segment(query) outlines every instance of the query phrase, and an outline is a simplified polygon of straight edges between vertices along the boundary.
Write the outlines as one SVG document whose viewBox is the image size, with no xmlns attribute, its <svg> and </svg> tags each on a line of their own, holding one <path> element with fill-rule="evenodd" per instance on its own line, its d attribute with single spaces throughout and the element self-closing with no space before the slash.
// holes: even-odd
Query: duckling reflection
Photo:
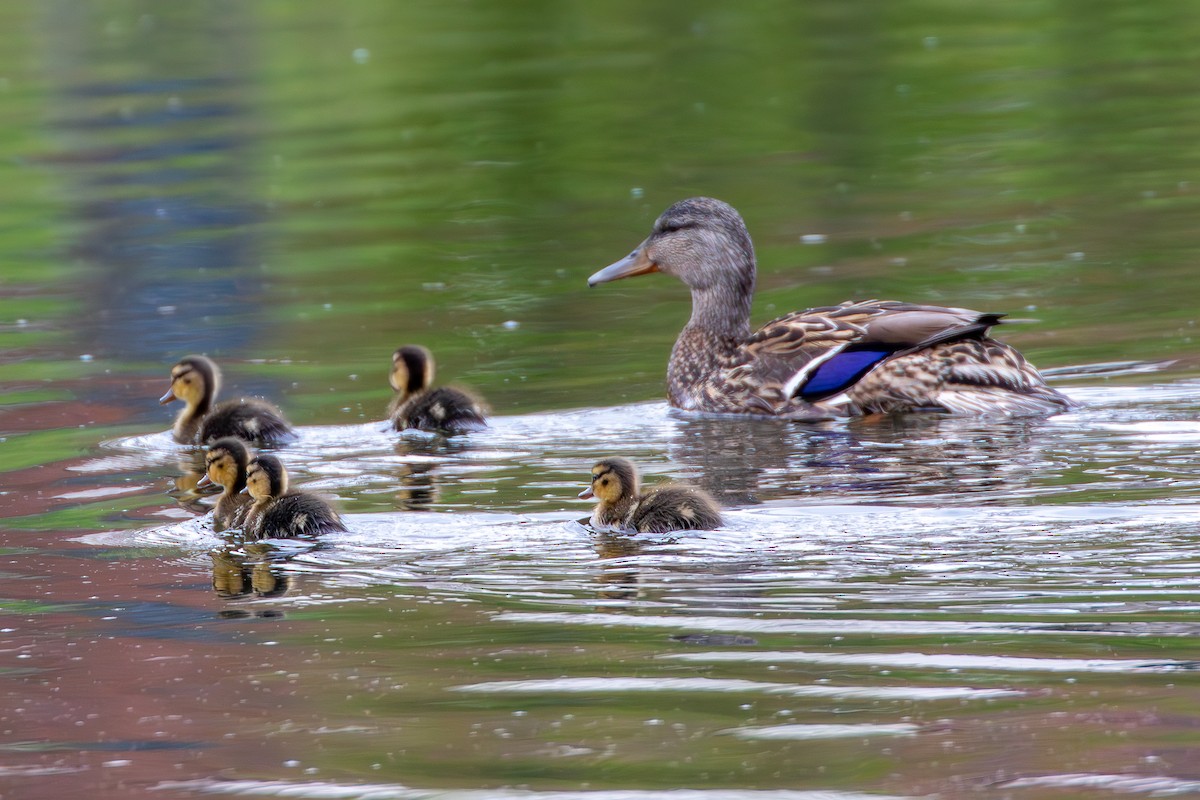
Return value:
<svg viewBox="0 0 1200 800">
<path fill-rule="evenodd" d="M 626 566 L 602 565 L 595 578 L 600 587 L 597 593 L 598 597 L 608 600 L 623 600 L 636 599 L 644 594 L 640 584 L 640 575 L 637 569 Z M 643 551 L 642 541 L 632 537 L 600 531 L 594 541 L 594 546 L 599 559 L 623 559 L 635 556 Z"/>
<path fill-rule="evenodd" d="M 487 427 L 485 418 L 487 409 L 483 401 L 464 390 L 452 387 L 431 388 L 435 372 L 435 365 L 432 354 L 427 348 L 417 345 L 406 345 L 396 350 L 393 356 L 389 381 L 396 393 L 388 408 L 388 416 L 396 430 L 414 429 L 452 434 L 481 430 Z"/>
<path fill-rule="evenodd" d="M 439 492 L 435 476 L 436 463 L 429 461 L 414 462 L 410 461 L 401 464 L 397 470 L 397 476 L 399 487 L 396 492 L 397 506 L 404 510 L 414 511 L 427 510 L 438 500 Z"/>
<path fill-rule="evenodd" d="M 207 512 L 209 508 L 201 501 L 214 492 L 215 487 L 199 485 L 204 476 L 203 455 L 196 451 L 187 451 L 177 463 L 180 474 L 171 481 L 171 488 L 165 493 L 176 500 L 180 507 L 195 514 L 202 515 Z"/>
<path fill-rule="evenodd" d="M 273 548 L 263 543 L 253 543 L 241 548 L 228 548 L 210 553 L 213 567 L 212 584 L 214 590 L 221 598 L 230 599 L 245 597 L 267 598 L 285 594 L 291 587 L 291 581 L 279 565 L 284 561 Z"/>
<path fill-rule="evenodd" d="M 219 531 L 242 526 L 251 503 L 251 496 L 243 491 L 246 487 L 248 466 L 250 458 L 249 452 L 239 439 L 232 437 L 224 437 L 214 442 L 205 454 L 205 475 L 201 477 L 198 485 L 202 488 L 211 485 L 221 486 L 223 490 L 214 508 L 214 530 Z"/>
<path fill-rule="evenodd" d="M 599 461 L 592 468 L 590 486 L 578 495 L 583 499 L 598 498 L 590 522 L 595 529 L 626 530 L 642 533 L 662 533 L 679 530 L 713 530 L 723 524 L 720 508 L 713 498 L 701 489 L 687 484 L 671 483 L 655 487 L 642 494 L 637 469 L 628 459 L 614 457 Z"/>
<path fill-rule="evenodd" d="M 276 456 L 261 454 L 248 464 L 246 490 L 254 501 L 246 513 L 243 524 L 244 533 L 249 538 L 288 538 L 298 536 L 311 536 L 331 532 L 347 531 L 338 515 L 322 498 L 314 494 L 297 490 L 289 490 L 288 475 L 283 463 Z"/>
<path fill-rule="evenodd" d="M 293 440 L 297 437 L 277 407 L 262 399 L 240 398 L 213 405 L 220 386 L 220 372 L 215 362 L 205 356 L 191 355 L 182 359 L 171 369 L 171 388 L 159 399 L 162 405 L 178 399 L 184 402 L 184 407 L 177 416 L 172 430 L 175 441 L 184 444 L 207 444 L 217 439 L 229 436 L 257 444 L 282 444 Z"/>
</svg>

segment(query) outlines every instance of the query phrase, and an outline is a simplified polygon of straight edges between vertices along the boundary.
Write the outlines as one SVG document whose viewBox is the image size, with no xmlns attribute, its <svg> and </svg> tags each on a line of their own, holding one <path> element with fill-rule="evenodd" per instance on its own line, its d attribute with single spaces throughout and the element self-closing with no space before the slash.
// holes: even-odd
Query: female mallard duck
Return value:
<svg viewBox="0 0 1200 800">
<path fill-rule="evenodd" d="M 742 217 L 727 203 L 701 196 L 673 204 L 657 220 L 650 235 L 630 255 L 590 276 L 589 286 L 652 272 L 662 272 L 680 278 L 692 290 L 692 315 L 673 347 L 667 375 L 669 402 L 676 408 L 706 412 L 755 414 L 805 420 L 824 419 L 834 415 L 929 410 L 963 413 L 1051 414 L 1073 407 L 1072 400 L 1047 386 L 1039 373 L 1017 350 L 987 335 L 1003 315 L 891 301 L 851 302 L 784 315 L 751 333 L 749 321 L 757 269 L 753 247 Z"/>
<path fill-rule="evenodd" d="M 214 508 L 214 522 L 217 531 L 241 526 L 251 501 L 250 496 L 242 491 L 246 488 L 249 453 L 242 441 L 234 437 L 224 437 L 214 442 L 205 453 L 205 473 L 196 484 L 199 489 L 214 484 L 222 487 L 223 491 Z"/>
<path fill-rule="evenodd" d="M 487 428 L 485 417 L 487 410 L 482 401 L 463 390 L 451 387 L 430 388 L 434 378 L 435 366 L 432 355 L 428 349 L 417 345 L 407 345 L 395 350 L 389 380 L 396 393 L 389 406 L 388 414 L 396 430 L 414 429 L 452 433 L 461 433 Z"/>
<path fill-rule="evenodd" d="M 261 454 L 248 465 L 246 490 L 253 500 L 246 513 L 243 524 L 244 533 L 251 538 L 284 538 L 315 535 L 330 532 L 341 532 L 346 530 L 338 514 L 321 498 L 311 493 L 289 489 L 287 470 L 276 456 Z"/>
<path fill-rule="evenodd" d="M 171 387 L 160 399 L 161 405 L 180 399 L 186 404 L 174 422 L 173 433 L 175 441 L 186 444 L 206 444 L 223 437 L 232 437 L 257 444 L 279 444 L 294 440 L 296 435 L 275 405 L 259 399 L 240 398 L 213 405 L 220 386 L 220 371 L 212 360 L 204 356 L 192 355 L 182 359 L 171 369 Z"/>
<path fill-rule="evenodd" d="M 720 508 L 714 499 L 699 488 L 684 484 L 665 484 L 641 494 L 639 477 L 635 465 L 627 459 L 616 457 L 600 460 L 592 468 L 590 486 L 578 495 L 583 499 L 598 498 L 590 523 L 596 529 L 624 529 L 644 533 L 662 533 L 679 530 L 713 530 L 723 524 Z"/>
</svg>

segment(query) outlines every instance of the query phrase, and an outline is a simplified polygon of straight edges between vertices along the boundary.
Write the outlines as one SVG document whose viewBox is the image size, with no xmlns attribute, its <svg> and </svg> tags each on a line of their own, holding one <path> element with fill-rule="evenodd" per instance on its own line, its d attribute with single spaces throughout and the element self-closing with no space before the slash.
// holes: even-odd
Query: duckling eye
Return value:
<svg viewBox="0 0 1200 800">
<path fill-rule="evenodd" d="M 602 486 L 607 486 L 609 482 L 607 478 L 603 478 L 600 482 Z"/>
</svg>

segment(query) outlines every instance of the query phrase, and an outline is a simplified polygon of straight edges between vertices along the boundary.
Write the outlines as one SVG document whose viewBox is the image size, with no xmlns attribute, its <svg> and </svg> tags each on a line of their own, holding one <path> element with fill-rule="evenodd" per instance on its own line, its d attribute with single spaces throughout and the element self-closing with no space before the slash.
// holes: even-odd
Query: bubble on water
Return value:
<svg viewBox="0 0 1200 800">
<path fill-rule="evenodd" d="M 502 327 L 507 330 L 515 330 L 520 327 L 520 323 L 515 320 L 508 320 L 502 323 Z"/>
<path fill-rule="evenodd" d="M 370 51 L 366 48 L 357 48 L 352 52 L 352 57 L 355 62 L 359 64 L 365 64 L 369 61 L 370 55 Z"/>
<path fill-rule="evenodd" d="M 93 355 L 89 354 L 81 354 L 79 357 L 80 361 L 87 362 L 91 362 L 93 359 Z"/>
<path fill-rule="evenodd" d="M 630 196 L 636 199 L 643 197 L 644 193 L 643 188 L 639 187 L 633 187 L 630 191 Z"/>
<path fill-rule="evenodd" d="M 825 243 L 827 240 L 827 236 L 823 234 L 806 234 L 801 236 L 802 243 L 811 245 Z"/>
</svg>

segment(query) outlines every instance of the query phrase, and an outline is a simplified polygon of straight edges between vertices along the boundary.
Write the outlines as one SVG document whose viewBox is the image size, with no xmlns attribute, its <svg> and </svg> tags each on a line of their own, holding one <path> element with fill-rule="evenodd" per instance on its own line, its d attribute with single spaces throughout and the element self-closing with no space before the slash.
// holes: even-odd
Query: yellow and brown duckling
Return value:
<svg viewBox="0 0 1200 800">
<path fill-rule="evenodd" d="M 431 388 L 435 371 L 435 364 L 429 349 L 418 345 L 406 345 L 396 350 L 393 356 L 389 381 L 396 393 L 387 410 L 395 430 L 415 429 L 454 434 L 486 429 L 487 406 L 480 399 L 461 389 L 450 387 Z"/>
<path fill-rule="evenodd" d="M 583 499 L 597 498 L 598 502 L 589 521 L 594 528 L 628 530 L 644 533 L 662 533 L 679 530 L 714 530 L 723 524 L 720 507 L 712 497 L 699 488 L 686 484 L 671 483 L 655 487 L 642 494 L 637 467 L 625 458 L 616 457 L 600 460 L 591 469 L 591 485 L 578 495 Z"/>
<path fill-rule="evenodd" d="M 249 452 L 241 440 L 233 437 L 224 437 L 214 442 L 205 453 L 205 473 L 196 484 L 199 489 L 212 484 L 223 488 L 214 508 L 214 526 L 217 531 L 241 527 L 251 502 L 250 496 L 243 491 L 246 486 L 248 465 L 250 458 Z"/>
<path fill-rule="evenodd" d="M 743 220 L 734 208 L 718 200 L 698 196 L 672 205 L 657 219 L 649 236 L 626 257 L 590 276 L 589 286 L 657 271 L 680 278 L 692 292 L 692 315 L 672 349 L 667 376 L 669 403 L 677 408 L 702 412 L 751 414 L 803 420 L 826 419 L 830 416 L 931 410 L 960 413 L 1051 414 L 1070 409 L 1075 403 L 1050 387 L 1015 348 L 989 337 L 989 329 L 1001 323 L 1002 314 L 879 300 L 846 303 L 787 314 L 752 332 L 749 320 L 756 278 L 755 252 Z"/>
<path fill-rule="evenodd" d="M 191 355 L 182 359 L 171 369 L 171 388 L 159 399 L 162 405 L 178 399 L 186 404 L 175 420 L 172 433 L 176 442 L 187 444 L 207 444 L 223 437 L 233 437 L 256 444 L 280 444 L 294 440 L 296 435 L 279 410 L 272 404 L 260 399 L 240 398 L 213 405 L 220 386 L 221 375 L 217 365 L 209 358 L 199 355 Z"/>
<path fill-rule="evenodd" d="M 284 538 L 315 535 L 346 530 L 339 516 L 323 499 L 312 493 L 289 489 L 288 474 L 282 462 L 276 456 L 261 454 L 248 464 L 246 490 L 253 501 L 247 510 L 243 524 L 243 531 L 249 538 Z"/>
</svg>

